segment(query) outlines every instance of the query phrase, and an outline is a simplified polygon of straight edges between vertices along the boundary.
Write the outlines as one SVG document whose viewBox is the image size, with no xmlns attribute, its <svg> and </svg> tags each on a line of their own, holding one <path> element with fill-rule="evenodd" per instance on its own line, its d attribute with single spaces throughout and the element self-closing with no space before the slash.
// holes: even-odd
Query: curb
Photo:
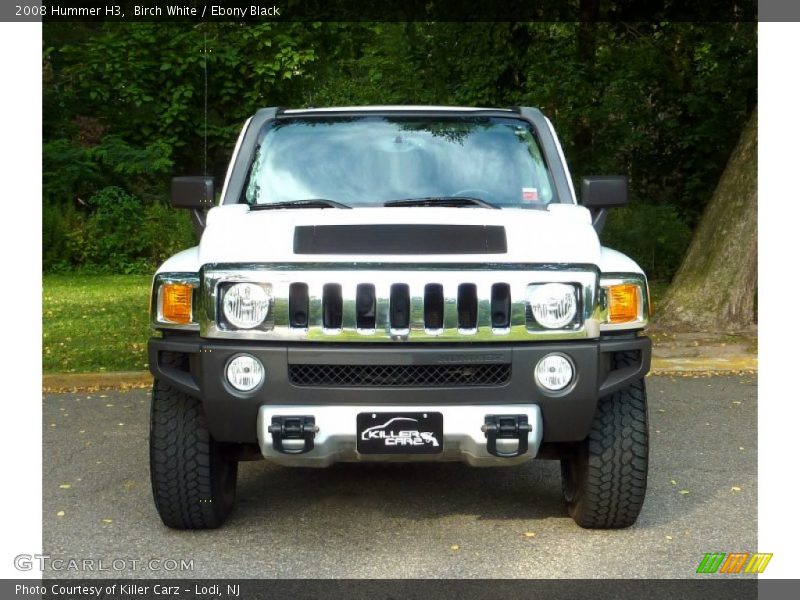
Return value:
<svg viewBox="0 0 800 600">
<path fill-rule="evenodd" d="M 701 357 L 679 358 L 675 357 L 669 358 L 653 357 L 651 363 L 651 373 L 657 375 L 679 373 L 724 374 L 729 373 L 758 372 L 758 357 L 751 355 L 735 355 L 730 357 L 720 358 Z"/>
<path fill-rule="evenodd" d="M 149 372 L 110 372 L 106 373 L 85 373 L 63 374 L 56 373 L 43 375 L 42 393 L 52 393 L 107 390 L 121 390 L 141 388 L 148 388 L 152 385 L 153 377 Z M 758 369 L 758 357 L 750 355 L 740 355 L 723 358 L 671 358 L 653 357 L 650 374 L 655 375 L 696 374 L 713 375 L 736 374 L 744 372 L 755 373 Z"/>
<path fill-rule="evenodd" d="M 140 388 L 148 388 L 152 385 L 153 377 L 149 372 L 96 372 L 94 373 L 55 373 L 43 375 L 42 386 L 43 393 L 52 393 L 107 390 L 122 390 Z"/>
</svg>

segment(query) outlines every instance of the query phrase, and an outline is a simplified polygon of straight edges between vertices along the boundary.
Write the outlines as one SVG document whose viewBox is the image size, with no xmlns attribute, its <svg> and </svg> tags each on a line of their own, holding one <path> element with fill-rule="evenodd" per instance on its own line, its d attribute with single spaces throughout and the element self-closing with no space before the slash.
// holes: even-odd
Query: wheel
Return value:
<svg viewBox="0 0 800 600">
<path fill-rule="evenodd" d="M 561 460 L 563 494 L 570 514 L 580 527 L 608 529 L 629 527 L 637 520 L 645 498 L 648 467 L 648 421 L 645 383 L 642 379 L 613 394 L 599 400 L 589 436 Z M 614 369 L 634 364 L 637 359 L 634 353 L 622 353 L 613 355 Z"/>
<path fill-rule="evenodd" d="M 225 447 L 214 440 L 208 431 L 205 414 L 200 401 L 156 379 L 153 386 L 150 428 L 150 468 L 153 497 L 158 512 L 164 524 L 174 529 L 201 529 L 216 528 L 223 524 L 234 506 L 238 464 L 226 451 Z M 184 359 L 181 354 L 163 357 L 180 368 Z"/>
</svg>

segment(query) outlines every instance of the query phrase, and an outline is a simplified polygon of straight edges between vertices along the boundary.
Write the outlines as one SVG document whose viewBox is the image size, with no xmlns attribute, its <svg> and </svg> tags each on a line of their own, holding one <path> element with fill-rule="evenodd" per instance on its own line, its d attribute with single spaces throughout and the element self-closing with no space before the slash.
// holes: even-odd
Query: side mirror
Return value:
<svg viewBox="0 0 800 600">
<path fill-rule="evenodd" d="M 171 188 L 171 203 L 173 207 L 201 210 L 214 206 L 214 178 L 202 176 L 189 176 L 187 177 L 176 177 L 172 179 Z"/>
<path fill-rule="evenodd" d="M 582 178 L 581 195 L 581 204 L 593 212 L 597 209 L 601 209 L 625 206 L 628 202 L 628 181 L 627 177 L 621 176 L 591 176 Z"/>
</svg>

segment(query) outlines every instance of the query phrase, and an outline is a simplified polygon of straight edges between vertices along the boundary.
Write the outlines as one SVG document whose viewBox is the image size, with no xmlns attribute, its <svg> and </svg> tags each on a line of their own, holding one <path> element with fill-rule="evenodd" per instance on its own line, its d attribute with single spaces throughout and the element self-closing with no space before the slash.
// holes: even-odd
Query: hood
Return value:
<svg viewBox="0 0 800 600">
<path fill-rule="evenodd" d="M 224 205 L 213 208 L 208 215 L 207 224 L 198 249 L 199 264 L 219 263 L 360 262 L 401 263 L 474 263 L 479 262 L 516 263 L 579 263 L 600 264 L 601 248 L 588 211 L 579 205 L 550 205 L 547 210 L 434 207 L 377 207 L 345 209 L 286 209 L 251 211 L 247 205 Z"/>
</svg>

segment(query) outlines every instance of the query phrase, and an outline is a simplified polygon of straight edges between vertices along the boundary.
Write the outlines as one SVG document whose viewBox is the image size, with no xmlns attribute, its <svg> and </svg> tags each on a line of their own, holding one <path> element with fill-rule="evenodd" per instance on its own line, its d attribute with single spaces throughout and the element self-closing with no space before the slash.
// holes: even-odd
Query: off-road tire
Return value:
<svg viewBox="0 0 800 600">
<path fill-rule="evenodd" d="M 234 506 L 238 464 L 236 460 L 231 458 L 225 447 L 214 440 L 208 430 L 204 410 L 199 400 L 176 389 L 164 382 L 156 379 L 153 386 L 150 427 L 150 469 L 153 497 L 158 512 L 164 524 L 174 529 L 203 529 L 216 528 L 223 524 Z M 180 368 L 183 357 L 178 354 L 162 356 L 162 360 L 174 362 L 176 367 Z"/>
<path fill-rule="evenodd" d="M 648 419 L 645 383 L 642 378 L 612 395 L 599 399 L 589 436 L 561 460 L 562 488 L 569 512 L 577 524 L 585 528 L 612 529 L 630 527 L 637 519 L 645 498 L 648 467 Z M 629 352 L 615 353 L 612 360 L 614 368 L 622 368 L 634 364 L 639 356 Z"/>
</svg>

